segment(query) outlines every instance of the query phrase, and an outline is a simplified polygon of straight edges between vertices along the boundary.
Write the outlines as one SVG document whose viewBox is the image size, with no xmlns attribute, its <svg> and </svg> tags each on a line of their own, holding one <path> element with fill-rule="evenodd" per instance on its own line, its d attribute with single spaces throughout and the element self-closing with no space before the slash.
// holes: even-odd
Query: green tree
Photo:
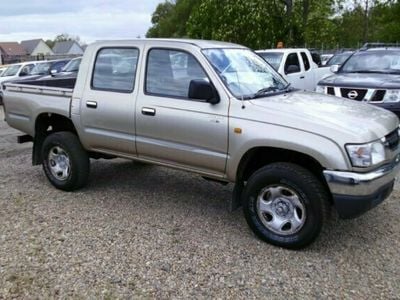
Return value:
<svg viewBox="0 0 400 300">
<path fill-rule="evenodd" d="M 158 5 L 155 11 L 152 15 L 152 27 L 147 31 L 146 37 L 182 37 L 187 36 L 187 22 L 194 9 L 199 5 L 200 1 L 198 0 L 177 0 L 175 1 L 166 1 Z"/>
<path fill-rule="evenodd" d="M 226 1 L 212 0 L 203 0 L 199 7 L 194 11 L 189 20 L 188 25 L 188 32 L 190 37 L 205 39 L 212 39 L 228 41 L 243 44 L 253 48 L 267 48 L 275 46 L 276 42 L 284 39 L 287 31 L 284 20 L 285 10 L 284 4 L 278 1 L 250 0 L 246 1 L 224 0 Z"/>
<path fill-rule="evenodd" d="M 236 0 L 168 0 L 158 5 L 152 16 L 152 26 L 147 33 L 146 37 L 187 37 L 228 41 L 243 44 L 255 49 L 275 47 L 278 41 L 283 41 L 285 46 L 304 46 L 316 48 L 334 48 L 338 47 L 353 48 L 361 46 L 364 41 L 400 42 L 400 4 L 398 0 L 273 0 L 248 0 L 244 1 Z"/>
</svg>

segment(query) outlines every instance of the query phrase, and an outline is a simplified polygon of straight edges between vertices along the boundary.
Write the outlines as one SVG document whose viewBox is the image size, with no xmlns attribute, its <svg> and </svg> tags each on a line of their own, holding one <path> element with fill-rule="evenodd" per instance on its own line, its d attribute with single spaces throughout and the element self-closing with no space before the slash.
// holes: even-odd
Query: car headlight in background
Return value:
<svg viewBox="0 0 400 300">
<path fill-rule="evenodd" d="M 370 143 L 358 145 L 345 145 L 349 156 L 354 167 L 369 167 L 380 163 L 385 160 L 385 149 L 383 144 L 379 141 Z"/>
<path fill-rule="evenodd" d="M 392 90 L 388 89 L 390 90 L 386 90 L 385 97 L 384 95 L 383 101 L 387 103 L 399 102 L 400 100 L 400 90 Z"/>
<path fill-rule="evenodd" d="M 320 93 L 325 93 L 325 86 L 317 85 L 315 89 L 315 92 Z"/>
</svg>

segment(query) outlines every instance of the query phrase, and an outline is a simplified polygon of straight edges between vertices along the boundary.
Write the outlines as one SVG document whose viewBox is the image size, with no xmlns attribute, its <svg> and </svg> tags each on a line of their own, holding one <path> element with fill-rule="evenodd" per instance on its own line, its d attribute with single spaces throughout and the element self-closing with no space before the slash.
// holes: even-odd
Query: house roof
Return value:
<svg viewBox="0 0 400 300">
<path fill-rule="evenodd" d="M 78 43 L 75 41 L 72 40 L 70 41 L 56 42 L 56 43 L 52 49 L 55 54 L 67 54 L 73 45 L 75 44 L 79 47 L 80 47 Z"/>
<path fill-rule="evenodd" d="M 26 55 L 27 53 L 25 49 L 19 43 L 15 42 L 1 42 L 0 45 L 1 50 L 7 55 L 9 56 L 16 55 Z"/>
<path fill-rule="evenodd" d="M 41 39 L 32 39 L 34 40 L 29 40 L 21 41 L 21 45 L 28 53 L 32 53 L 40 42 L 43 40 Z"/>
</svg>

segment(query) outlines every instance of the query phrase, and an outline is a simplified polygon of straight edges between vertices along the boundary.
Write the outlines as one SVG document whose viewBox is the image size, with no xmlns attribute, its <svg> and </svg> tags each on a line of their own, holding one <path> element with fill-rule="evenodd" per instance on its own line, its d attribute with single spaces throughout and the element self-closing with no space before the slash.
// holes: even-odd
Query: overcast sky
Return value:
<svg viewBox="0 0 400 300">
<path fill-rule="evenodd" d="M 158 4 L 164 0 L 42 0 L 0 0 L 0 41 L 19 41 L 29 39 L 41 38 L 45 39 L 54 38 L 57 34 L 64 33 L 80 37 L 82 41 L 89 43 L 96 40 L 107 39 L 118 39 L 135 38 L 140 35 L 143 38 L 151 24 L 151 15 Z"/>
</svg>

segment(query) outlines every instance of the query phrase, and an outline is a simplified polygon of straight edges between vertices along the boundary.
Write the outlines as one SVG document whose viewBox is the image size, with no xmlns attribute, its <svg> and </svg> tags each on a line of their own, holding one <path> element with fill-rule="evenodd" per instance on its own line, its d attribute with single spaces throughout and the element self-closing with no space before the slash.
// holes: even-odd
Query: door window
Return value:
<svg viewBox="0 0 400 300">
<path fill-rule="evenodd" d="M 133 91 L 137 66 L 138 55 L 139 53 L 138 49 L 132 48 L 103 48 L 98 52 L 95 63 L 92 80 L 92 88 L 98 90 L 106 90 L 118 92 L 129 93 Z"/>
<path fill-rule="evenodd" d="M 145 89 L 146 93 L 151 94 L 169 96 L 188 99 L 188 93 L 191 80 L 198 79 L 208 79 L 204 71 L 196 59 L 189 53 L 182 51 L 163 49 L 151 49 L 148 55 L 147 64 Z"/>
<path fill-rule="evenodd" d="M 290 53 L 287 58 L 286 60 L 285 67 L 285 73 L 287 74 L 296 73 L 300 72 L 300 64 L 299 59 L 297 53 Z"/>
<path fill-rule="evenodd" d="M 310 63 L 307 56 L 305 52 L 301 52 L 301 54 L 304 65 L 306 71 L 310 69 Z"/>
<path fill-rule="evenodd" d="M 31 71 L 34 67 L 36 65 L 32 64 L 27 64 L 29 65 L 25 65 L 20 72 L 19 76 L 27 76 Z"/>
</svg>

